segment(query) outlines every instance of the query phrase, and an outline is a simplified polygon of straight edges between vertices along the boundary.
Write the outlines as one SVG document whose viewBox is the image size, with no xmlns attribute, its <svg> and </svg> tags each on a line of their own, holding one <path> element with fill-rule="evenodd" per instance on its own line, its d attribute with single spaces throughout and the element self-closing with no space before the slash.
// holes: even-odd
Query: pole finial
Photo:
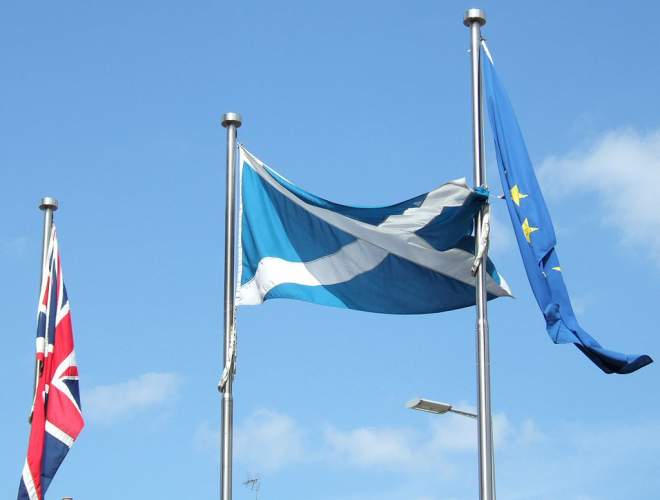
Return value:
<svg viewBox="0 0 660 500">
<path fill-rule="evenodd" d="M 240 114 L 232 112 L 227 112 L 229 113 L 224 114 L 222 118 L 222 126 L 226 128 L 231 124 L 234 124 L 238 129 L 242 124 L 242 118 Z"/>
<path fill-rule="evenodd" d="M 486 23 L 486 12 L 480 9 L 473 8 L 465 12 L 464 17 L 464 26 L 470 27 L 473 22 L 479 22 L 480 26 L 484 26 Z"/>
<path fill-rule="evenodd" d="M 57 199 L 48 197 L 42 198 L 42 199 L 40 203 L 39 208 L 43 211 L 50 208 L 54 211 L 56 211 L 58 207 L 58 203 Z"/>
</svg>

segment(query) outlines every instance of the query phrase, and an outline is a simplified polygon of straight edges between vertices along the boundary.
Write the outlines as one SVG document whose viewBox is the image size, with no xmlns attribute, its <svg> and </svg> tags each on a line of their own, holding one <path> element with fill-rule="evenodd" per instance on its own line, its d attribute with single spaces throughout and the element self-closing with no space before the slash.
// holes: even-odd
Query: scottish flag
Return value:
<svg viewBox="0 0 660 500">
<path fill-rule="evenodd" d="M 555 343 L 573 343 L 590 359 L 606 373 L 630 373 L 652 362 L 651 357 L 644 355 L 626 355 L 605 349 L 592 337 L 580 327 L 575 316 L 562 275 L 562 270 L 555 249 L 556 239 L 552 223 L 539 186 L 520 130 L 510 102 L 484 44 L 488 57 L 483 59 L 484 76 L 490 121 L 494 137 L 500 176 L 510 216 L 529 281 L 540 308 L 545 317 L 548 334 Z"/>
<path fill-rule="evenodd" d="M 255 305 L 272 298 L 291 298 L 326 305 L 372 312 L 396 314 L 415 314 L 441 312 L 475 305 L 475 279 L 470 272 L 475 260 L 472 231 L 474 216 L 488 200 L 488 191 L 481 189 L 469 189 L 464 180 L 450 182 L 428 193 L 395 205 L 369 208 L 339 205 L 317 197 L 293 185 L 241 147 L 240 154 L 241 175 L 239 287 L 236 300 L 239 305 Z M 489 299 L 511 295 L 507 284 L 488 261 L 487 291 Z"/>
</svg>

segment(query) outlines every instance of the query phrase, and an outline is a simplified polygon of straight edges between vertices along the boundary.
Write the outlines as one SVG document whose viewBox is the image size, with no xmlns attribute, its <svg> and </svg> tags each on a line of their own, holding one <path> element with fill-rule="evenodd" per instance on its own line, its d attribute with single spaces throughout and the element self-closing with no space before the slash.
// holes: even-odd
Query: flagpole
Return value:
<svg viewBox="0 0 660 500">
<path fill-rule="evenodd" d="M 242 118 L 240 114 L 230 112 L 222 116 L 222 126 L 227 129 L 227 156 L 226 189 L 225 235 L 224 292 L 224 366 L 229 368 L 229 373 L 223 388 L 221 452 L 221 500 L 232 500 L 232 459 L 233 437 L 233 402 L 232 391 L 233 373 L 231 345 L 234 322 L 235 266 L 235 229 L 236 199 L 235 160 L 237 129 L 242 123 Z"/>
<path fill-rule="evenodd" d="M 58 202 L 55 198 L 46 197 L 41 199 L 39 207 L 44 213 L 43 237 L 42 242 L 42 253 L 39 289 L 39 293 L 41 293 L 41 286 L 43 282 L 43 276 L 46 263 L 48 248 L 50 241 L 51 232 L 53 220 L 53 212 L 58 209 Z M 41 367 L 38 359 L 35 363 L 33 401 L 32 409 L 30 415 L 29 420 L 30 424 L 32 420 L 32 412 L 34 409 L 34 403 L 36 396 L 37 381 Z"/>
<path fill-rule="evenodd" d="M 480 500 L 495 500 L 495 494 L 492 425 L 490 393 L 489 331 L 487 315 L 486 274 L 487 245 L 476 274 L 476 301 L 477 317 L 476 328 L 478 395 L 478 430 L 479 478 Z M 482 90 L 480 57 L 481 51 L 481 26 L 486 25 L 486 13 L 479 9 L 470 9 L 465 13 L 464 24 L 470 28 L 471 36 L 472 97 L 473 129 L 474 183 L 476 187 L 487 187 L 483 131 L 484 122 L 483 117 Z M 482 244 L 483 222 L 487 207 L 483 207 L 476 217 L 475 224 L 475 237 L 477 248 Z"/>
<path fill-rule="evenodd" d="M 46 197 L 41 200 L 39 207 L 44 213 L 43 245 L 42 248 L 42 266 L 41 279 L 43 279 L 43 270 L 46 264 L 47 252 L 50 239 L 53 217 L 53 212 L 58 209 L 58 202 L 55 198 Z M 41 280 L 40 285 L 41 287 Z"/>
</svg>

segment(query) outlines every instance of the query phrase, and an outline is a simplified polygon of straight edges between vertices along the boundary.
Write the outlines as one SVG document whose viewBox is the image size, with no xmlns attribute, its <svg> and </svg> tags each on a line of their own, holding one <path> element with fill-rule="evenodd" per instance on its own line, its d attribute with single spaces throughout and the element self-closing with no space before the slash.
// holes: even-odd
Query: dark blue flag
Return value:
<svg viewBox="0 0 660 500">
<path fill-rule="evenodd" d="M 562 270 L 555 249 L 556 239 L 550 216 L 545 203 L 511 104 L 489 55 L 482 58 L 489 116 L 494 138 L 500 176 L 510 216 L 528 278 L 534 294 L 546 321 L 547 331 L 554 343 L 573 343 L 590 359 L 606 373 L 628 374 L 652 362 L 648 355 L 627 355 L 605 349 L 592 337 L 580 327 L 575 316 L 562 275 Z"/>
</svg>

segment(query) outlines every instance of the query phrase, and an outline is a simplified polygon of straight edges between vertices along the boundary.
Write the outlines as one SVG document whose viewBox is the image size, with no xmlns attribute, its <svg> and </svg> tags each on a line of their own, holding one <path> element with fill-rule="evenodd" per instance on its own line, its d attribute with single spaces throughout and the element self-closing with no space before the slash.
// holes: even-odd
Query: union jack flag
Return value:
<svg viewBox="0 0 660 500">
<path fill-rule="evenodd" d="M 47 489 L 62 461 L 84 426 L 80 406 L 78 369 L 74 349 L 69 303 L 62 274 L 55 225 L 53 224 L 43 272 L 38 313 L 38 321 L 36 349 L 37 369 L 35 396 L 32 409 L 29 445 L 18 493 L 18 500 L 43 500 Z"/>
</svg>

